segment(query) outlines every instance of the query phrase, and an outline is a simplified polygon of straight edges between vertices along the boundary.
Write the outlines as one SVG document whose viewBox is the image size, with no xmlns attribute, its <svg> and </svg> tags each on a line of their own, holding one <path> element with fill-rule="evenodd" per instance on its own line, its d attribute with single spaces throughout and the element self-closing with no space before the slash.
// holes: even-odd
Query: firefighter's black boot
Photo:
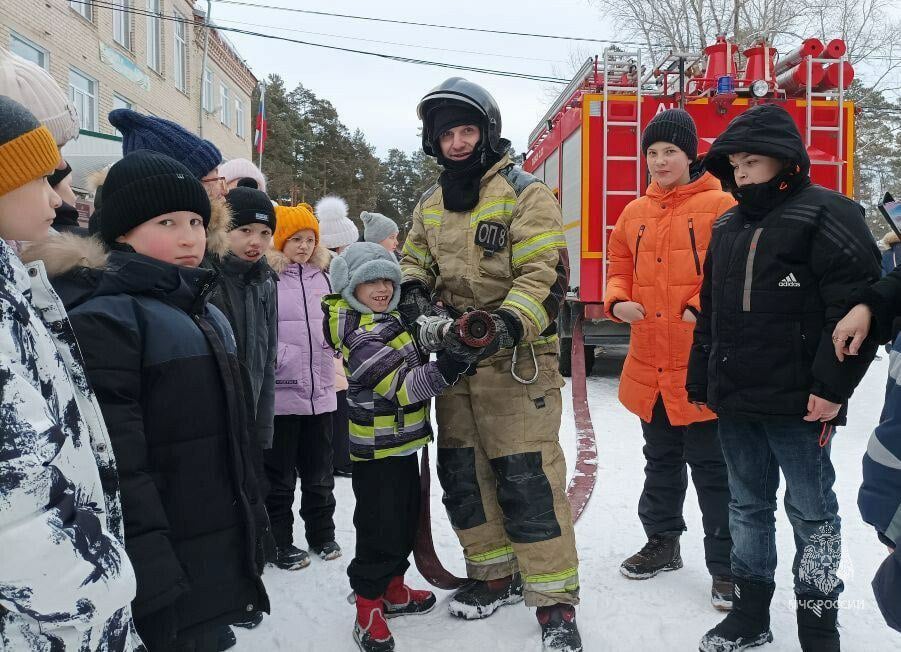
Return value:
<svg viewBox="0 0 901 652">
<path fill-rule="evenodd" d="M 490 617 L 500 606 L 517 603 L 523 600 L 523 587 L 520 574 L 516 574 L 496 580 L 484 581 L 473 580 L 466 586 L 458 591 L 451 599 L 449 605 L 449 612 L 456 617 L 472 620 Z"/>
<path fill-rule="evenodd" d="M 574 606 L 567 604 L 557 604 L 549 607 L 538 607 L 536 615 L 542 631 L 543 650 L 547 652 L 582 652 L 582 642 L 576 623 Z"/>
<path fill-rule="evenodd" d="M 735 578 L 734 584 L 732 609 L 725 619 L 703 636 L 699 645 L 700 652 L 736 652 L 765 644 L 773 640 L 770 624 L 769 608 L 776 584 Z"/>
</svg>

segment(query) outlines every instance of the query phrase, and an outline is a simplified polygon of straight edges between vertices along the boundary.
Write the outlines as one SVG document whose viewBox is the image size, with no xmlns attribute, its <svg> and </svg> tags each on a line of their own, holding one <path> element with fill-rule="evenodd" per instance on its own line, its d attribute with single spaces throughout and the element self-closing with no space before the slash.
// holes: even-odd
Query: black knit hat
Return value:
<svg viewBox="0 0 901 652">
<path fill-rule="evenodd" d="M 437 141 L 444 132 L 455 127 L 467 124 L 472 124 L 483 128 L 484 116 L 471 106 L 458 102 L 454 102 L 438 106 L 430 112 L 427 118 L 431 126 L 430 132 Z"/>
<path fill-rule="evenodd" d="M 276 226 L 276 217 L 274 208 L 268 196 L 262 191 L 252 188 L 239 186 L 230 190 L 225 199 L 232 212 L 231 229 L 250 224 L 258 223 L 269 227 L 274 234 Z"/>
<path fill-rule="evenodd" d="M 682 109 L 670 109 L 657 114 L 648 124 L 642 136 L 642 152 L 646 155 L 649 147 L 657 142 L 665 142 L 674 144 L 686 154 L 690 160 L 694 161 L 697 157 L 698 138 L 696 126 L 690 114 Z"/>
<path fill-rule="evenodd" d="M 103 206 L 100 212 L 100 230 L 103 240 L 111 245 L 120 236 L 147 221 L 164 214 L 179 211 L 193 212 L 202 218 L 205 227 L 209 224 L 211 213 L 210 201 L 202 184 L 184 165 L 165 155 L 148 150 L 138 150 L 121 159 L 111 167 L 103 186 Z"/>
</svg>

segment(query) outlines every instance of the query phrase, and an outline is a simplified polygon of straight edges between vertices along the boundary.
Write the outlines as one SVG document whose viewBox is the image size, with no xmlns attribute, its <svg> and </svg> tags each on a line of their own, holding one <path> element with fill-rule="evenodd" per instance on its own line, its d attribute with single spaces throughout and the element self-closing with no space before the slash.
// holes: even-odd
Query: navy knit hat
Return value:
<svg viewBox="0 0 901 652">
<path fill-rule="evenodd" d="M 642 137 L 642 152 L 646 155 L 649 147 L 657 142 L 665 142 L 674 144 L 686 154 L 692 162 L 697 158 L 698 139 L 696 126 L 690 114 L 682 109 L 670 109 L 657 114 L 648 124 Z"/>
<path fill-rule="evenodd" d="M 99 213 L 99 228 L 103 240 L 109 244 L 132 229 L 158 216 L 177 211 L 190 211 L 201 217 L 205 227 L 209 224 L 211 216 L 211 204 L 202 183 L 192 175 L 186 167 L 165 155 L 146 150 L 140 150 L 126 156 L 111 167 L 103 186 L 103 206 Z"/>
<path fill-rule="evenodd" d="M 109 122 L 122 133 L 123 141 L 123 157 L 137 150 L 151 150 L 165 155 L 183 164 L 197 179 L 201 179 L 222 163 L 222 155 L 214 144 L 195 135 L 176 123 L 160 118 L 141 114 L 128 109 L 115 109 L 108 114 Z"/>
</svg>

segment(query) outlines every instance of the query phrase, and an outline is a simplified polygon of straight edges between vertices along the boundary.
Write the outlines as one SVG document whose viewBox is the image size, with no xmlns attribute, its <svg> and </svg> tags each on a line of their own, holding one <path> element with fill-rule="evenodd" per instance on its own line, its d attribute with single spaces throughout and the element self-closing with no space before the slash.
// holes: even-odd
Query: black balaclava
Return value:
<svg viewBox="0 0 901 652">
<path fill-rule="evenodd" d="M 486 122 L 483 115 L 475 109 L 467 105 L 455 102 L 439 106 L 429 112 L 428 119 L 432 126 L 431 130 L 437 161 L 444 169 L 438 180 L 442 188 L 444 209 L 455 211 L 470 211 L 478 205 L 480 182 L 485 172 L 502 157 L 485 147 Z M 463 161 L 453 161 L 444 157 L 440 145 L 440 135 L 448 130 L 466 124 L 475 124 L 481 129 L 481 137 L 471 155 Z"/>
<path fill-rule="evenodd" d="M 767 182 L 742 186 L 732 186 L 731 191 L 736 199 L 743 214 L 752 219 L 760 219 L 776 208 L 796 192 L 810 185 L 811 181 L 808 175 L 802 173 L 801 167 L 795 163 L 786 161 L 784 168 L 774 178 Z"/>
</svg>

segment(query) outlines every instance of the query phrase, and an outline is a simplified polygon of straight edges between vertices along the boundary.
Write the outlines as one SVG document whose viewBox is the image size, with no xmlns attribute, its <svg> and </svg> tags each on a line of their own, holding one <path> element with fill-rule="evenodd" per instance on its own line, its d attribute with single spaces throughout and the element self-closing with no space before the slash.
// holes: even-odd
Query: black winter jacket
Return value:
<svg viewBox="0 0 901 652">
<path fill-rule="evenodd" d="M 254 427 L 256 442 L 265 449 L 272 448 L 275 390 L 275 373 L 277 346 L 277 275 L 272 270 L 264 257 L 255 262 L 246 261 L 229 252 L 223 257 L 209 256 L 204 264 L 219 273 L 219 281 L 210 298 L 210 302 L 223 312 L 231 325 L 236 339 L 238 358 L 245 369 L 255 423 Z"/>
<path fill-rule="evenodd" d="M 798 419 L 806 414 L 810 394 L 845 405 L 875 355 L 876 345 L 868 343 L 858 356 L 838 362 L 831 339 L 835 324 L 842 317 L 850 294 L 880 278 L 880 255 L 864 221 L 862 207 L 842 195 L 809 183 L 807 176 L 809 162 L 796 128 L 779 122 L 792 119 L 780 108 L 769 106 L 737 118 L 711 148 L 712 164 L 709 169 L 717 175 L 732 176 L 727 154 L 752 149 L 757 153 L 793 160 L 799 176 L 769 212 L 745 210 L 742 204 L 742 188 L 734 191 L 740 203 L 716 221 L 704 268 L 700 313 L 695 329 L 686 385 L 690 400 L 706 403 L 719 414 Z M 833 423 L 845 424 L 846 404 Z"/>
<path fill-rule="evenodd" d="M 177 622 L 164 625 L 187 637 L 194 631 L 234 622 L 253 609 L 269 610 L 268 598 L 260 578 L 262 562 L 258 527 L 267 527 L 251 463 L 247 420 L 241 395 L 243 391 L 232 332 L 221 311 L 206 304 L 217 273 L 209 270 L 178 267 L 128 251 L 105 252 L 97 239 L 59 236 L 42 243 L 44 254 L 39 253 L 67 310 L 85 360 L 86 373 L 97 394 L 119 467 L 126 547 L 137 575 L 137 595 L 132 605 L 136 620 L 163 613 Z"/>
</svg>

